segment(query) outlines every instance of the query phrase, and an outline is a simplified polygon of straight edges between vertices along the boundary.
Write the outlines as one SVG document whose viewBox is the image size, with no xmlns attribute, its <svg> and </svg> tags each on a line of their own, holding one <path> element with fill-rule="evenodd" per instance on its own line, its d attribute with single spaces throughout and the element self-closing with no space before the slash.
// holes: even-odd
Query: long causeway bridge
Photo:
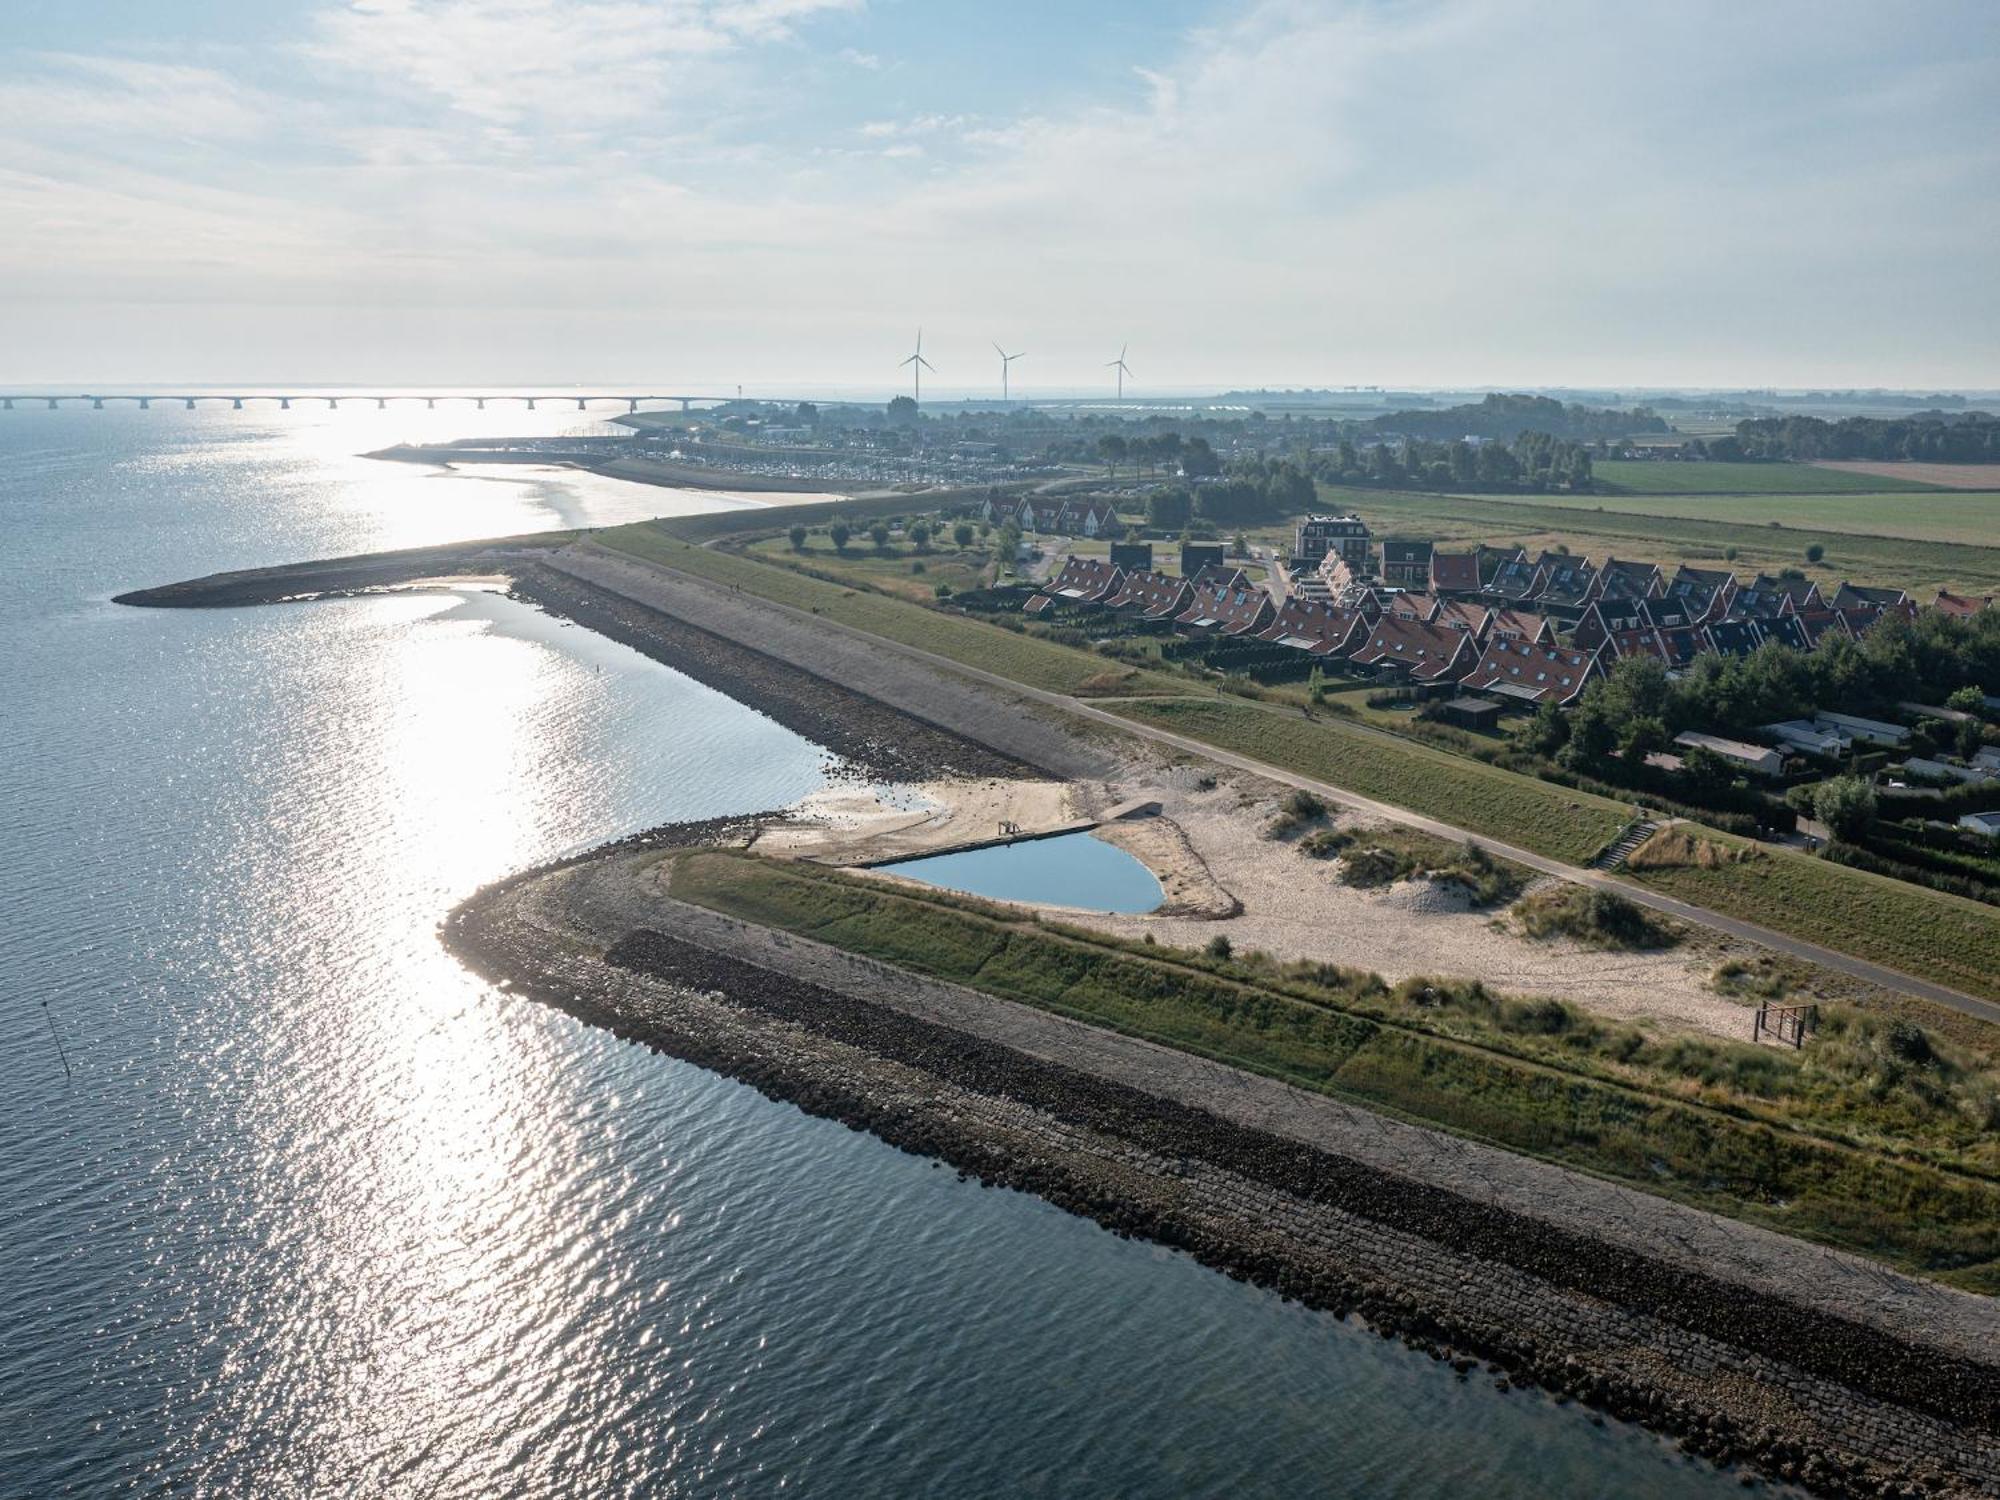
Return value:
<svg viewBox="0 0 2000 1500">
<path fill-rule="evenodd" d="M 628 413 L 636 413 L 643 404 L 659 406 L 677 403 L 684 413 L 696 405 L 712 405 L 746 399 L 769 403 L 781 399 L 735 395 L 578 393 L 528 394 L 515 392 L 482 394 L 385 392 L 381 393 L 347 391 L 323 393 L 271 392 L 164 394 L 21 393 L 0 395 L 0 410 L 13 410 L 17 404 L 45 403 L 51 411 L 65 404 L 86 404 L 101 411 L 109 404 L 133 403 L 142 411 L 156 404 L 180 403 L 190 411 L 200 404 L 226 404 L 239 411 L 251 403 L 266 403 L 288 410 L 296 403 L 337 408 L 344 402 L 354 404 L 372 403 L 380 410 L 392 405 L 420 403 L 433 410 L 441 404 L 468 404 L 482 410 L 492 405 L 522 404 L 530 411 L 542 403 L 560 404 L 573 402 L 576 410 L 585 410 L 593 403 L 621 404 Z"/>
</svg>

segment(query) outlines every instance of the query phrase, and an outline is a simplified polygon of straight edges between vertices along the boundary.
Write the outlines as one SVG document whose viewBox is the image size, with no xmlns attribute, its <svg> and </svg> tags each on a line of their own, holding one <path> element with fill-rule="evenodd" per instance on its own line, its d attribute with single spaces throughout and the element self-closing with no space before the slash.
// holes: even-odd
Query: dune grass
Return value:
<svg viewBox="0 0 2000 1500">
<path fill-rule="evenodd" d="M 1115 713 L 1273 764 L 1306 776 L 1556 858 L 1578 863 L 1589 859 L 1616 836 L 1631 816 L 1628 807 L 1605 799 L 1559 787 L 1412 742 L 1396 741 L 1338 721 L 1297 719 L 1232 699 L 1190 698 L 1109 704 Z"/>
<path fill-rule="evenodd" d="M 1596 1020 L 1558 1001 L 1498 997 L 1476 983 L 1414 979 L 1390 989 L 1376 976 L 1316 965 L 1281 965 L 1257 955 L 1213 958 L 1044 923 L 974 900 L 906 890 L 850 874 L 730 851 L 677 855 L 671 890 L 681 899 L 1051 1012 L 1148 1039 L 1858 1252 L 1975 1288 L 2000 1291 L 2000 1185 L 1993 1182 L 1992 1129 L 2000 1123 L 2000 1090 L 1988 1059 L 1966 1056 L 1910 1025 L 1841 1014 L 1826 1044 L 1793 1054 L 1687 1036 L 1665 1038 Z"/>
</svg>

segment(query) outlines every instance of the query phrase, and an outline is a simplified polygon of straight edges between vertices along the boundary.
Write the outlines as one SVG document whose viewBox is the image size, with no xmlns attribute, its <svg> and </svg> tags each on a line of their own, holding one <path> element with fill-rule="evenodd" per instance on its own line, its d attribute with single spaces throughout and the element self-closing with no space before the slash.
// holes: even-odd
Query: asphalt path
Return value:
<svg viewBox="0 0 2000 1500">
<path fill-rule="evenodd" d="M 1345 789 L 1159 727 L 1128 719 L 1074 696 L 1043 689 L 787 605 L 765 599 L 762 606 L 865 641 L 872 646 L 993 687 L 1080 719 L 1314 794 L 1330 802 L 1455 841 L 1468 842 L 1534 870 L 1586 886 L 1613 891 L 1647 909 L 1720 932 L 1873 984 L 1940 1004 L 1985 1021 L 2000 1024 L 2000 1005 L 1937 983 L 1683 901 L 1609 874 L 1559 861 Z M 657 567 L 711 588 L 725 587 L 697 575 L 588 542 L 581 544 L 622 560 Z"/>
</svg>

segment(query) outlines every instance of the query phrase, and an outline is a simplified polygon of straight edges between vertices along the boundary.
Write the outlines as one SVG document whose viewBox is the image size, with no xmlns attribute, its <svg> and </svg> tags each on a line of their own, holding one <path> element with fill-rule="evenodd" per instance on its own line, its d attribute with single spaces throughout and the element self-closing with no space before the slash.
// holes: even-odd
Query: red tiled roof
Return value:
<svg viewBox="0 0 2000 1500">
<path fill-rule="evenodd" d="M 1431 558 L 1430 580 L 1433 593 L 1474 592 L 1480 588 L 1478 557 L 1477 552 L 1461 554 L 1434 551 Z"/>
<path fill-rule="evenodd" d="M 1386 615 L 1376 622 L 1366 641 L 1350 657 L 1359 666 L 1394 666 L 1404 669 L 1419 681 L 1452 680 L 1464 673 L 1477 653 L 1477 645 L 1466 632 L 1437 624 Z"/>
<path fill-rule="evenodd" d="M 1483 655 L 1462 684 L 1467 691 L 1493 691 L 1522 701 L 1572 703 L 1601 665 L 1598 652 L 1491 638 Z"/>
<path fill-rule="evenodd" d="M 1293 597 L 1278 610 L 1274 622 L 1258 634 L 1258 640 L 1287 645 L 1320 656 L 1340 655 L 1358 640 L 1365 638 L 1367 620 L 1357 612 L 1340 608 L 1330 603 Z"/>
</svg>

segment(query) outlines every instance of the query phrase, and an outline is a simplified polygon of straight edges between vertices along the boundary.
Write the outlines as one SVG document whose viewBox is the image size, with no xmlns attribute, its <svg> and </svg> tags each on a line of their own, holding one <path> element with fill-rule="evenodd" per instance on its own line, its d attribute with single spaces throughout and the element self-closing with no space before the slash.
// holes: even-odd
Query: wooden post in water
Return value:
<svg viewBox="0 0 2000 1500">
<path fill-rule="evenodd" d="M 44 1009 L 45 1017 L 65 1070 L 66 1079 L 73 1079 L 73 1072 L 67 1059 L 66 1050 L 54 1025 L 52 1013 L 49 1007 L 49 1003 L 46 999 L 42 1002 Z"/>
</svg>

